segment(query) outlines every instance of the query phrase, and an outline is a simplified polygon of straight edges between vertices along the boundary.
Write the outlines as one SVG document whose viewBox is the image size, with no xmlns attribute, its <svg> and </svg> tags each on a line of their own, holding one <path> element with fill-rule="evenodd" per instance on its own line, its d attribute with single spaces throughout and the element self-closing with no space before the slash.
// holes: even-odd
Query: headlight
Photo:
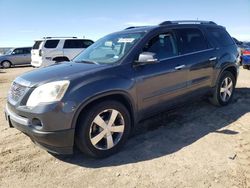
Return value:
<svg viewBox="0 0 250 188">
<path fill-rule="evenodd" d="M 30 95 L 26 104 L 27 106 L 32 107 L 36 106 L 40 103 L 44 103 L 51 102 L 60 101 L 64 95 L 68 87 L 70 82 L 67 80 L 63 80 L 65 81 L 57 81 L 48 83 L 40 86 L 35 89 Z"/>
</svg>

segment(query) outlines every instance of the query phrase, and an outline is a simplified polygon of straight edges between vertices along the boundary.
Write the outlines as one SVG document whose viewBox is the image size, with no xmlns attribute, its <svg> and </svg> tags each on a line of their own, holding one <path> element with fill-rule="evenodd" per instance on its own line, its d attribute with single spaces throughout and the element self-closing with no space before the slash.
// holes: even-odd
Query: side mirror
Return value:
<svg viewBox="0 0 250 188">
<path fill-rule="evenodd" d="M 143 53 L 139 54 L 139 57 L 137 61 L 135 61 L 136 65 L 140 65 L 153 64 L 158 62 L 158 59 L 156 58 L 156 54 L 151 52 L 141 52 Z"/>
</svg>

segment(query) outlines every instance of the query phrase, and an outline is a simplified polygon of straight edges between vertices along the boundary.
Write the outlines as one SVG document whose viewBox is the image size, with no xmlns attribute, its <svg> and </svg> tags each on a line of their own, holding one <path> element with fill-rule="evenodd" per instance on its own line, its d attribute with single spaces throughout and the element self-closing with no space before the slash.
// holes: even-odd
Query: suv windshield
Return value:
<svg viewBox="0 0 250 188">
<path fill-rule="evenodd" d="M 12 53 L 14 49 L 10 49 L 4 54 L 8 55 L 12 54 Z"/>
<path fill-rule="evenodd" d="M 128 53 L 129 50 L 133 47 L 135 43 L 143 37 L 144 33 L 125 33 L 123 34 L 112 34 L 107 36 L 100 39 L 81 53 L 72 61 L 77 62 L 81 62 L 103 64 L 112 64 L 117 62 Z"/>
</svg>

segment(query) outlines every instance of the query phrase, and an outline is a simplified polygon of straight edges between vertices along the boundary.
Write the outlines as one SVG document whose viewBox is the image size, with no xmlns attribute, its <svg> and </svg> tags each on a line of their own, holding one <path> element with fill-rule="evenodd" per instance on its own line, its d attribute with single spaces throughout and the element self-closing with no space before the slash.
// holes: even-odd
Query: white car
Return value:
<svg viewBox="0 0 250 188">
<path fill-rule="evenodd" d="M 69 38 L 44 37 L 46 38 L 44 38 L 40 40 L 35 40 L 35 43 L 32 48 L 31 53 L 31 65 L 34 67 L 42 67 L 50 65 L 56 63 L 56 62 L 69 61 L 71 60 L 83 50 L 95 42 L 91 41 L 93 40 L 85 39 L 79 39 L 75 37 Z"/>
</svg>

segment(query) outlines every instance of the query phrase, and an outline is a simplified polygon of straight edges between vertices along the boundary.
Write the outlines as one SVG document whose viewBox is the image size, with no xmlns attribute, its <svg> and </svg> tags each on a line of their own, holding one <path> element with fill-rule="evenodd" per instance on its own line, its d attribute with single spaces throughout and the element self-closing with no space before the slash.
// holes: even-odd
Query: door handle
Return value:
<svg viewBox="0 0 250 188">
<path fill-rule="evenodd" d="M 214 61 L 218 58 L 216 57 L 213 57 L 209 58 L 209 61 Z"/>
<path fill-rule="evenodd" d="M 184 68 L 185 67 L 187 66 L 185 65 L 182 65 L 175 67 L 175 70 L 180 70 Z"/>
</svg>

